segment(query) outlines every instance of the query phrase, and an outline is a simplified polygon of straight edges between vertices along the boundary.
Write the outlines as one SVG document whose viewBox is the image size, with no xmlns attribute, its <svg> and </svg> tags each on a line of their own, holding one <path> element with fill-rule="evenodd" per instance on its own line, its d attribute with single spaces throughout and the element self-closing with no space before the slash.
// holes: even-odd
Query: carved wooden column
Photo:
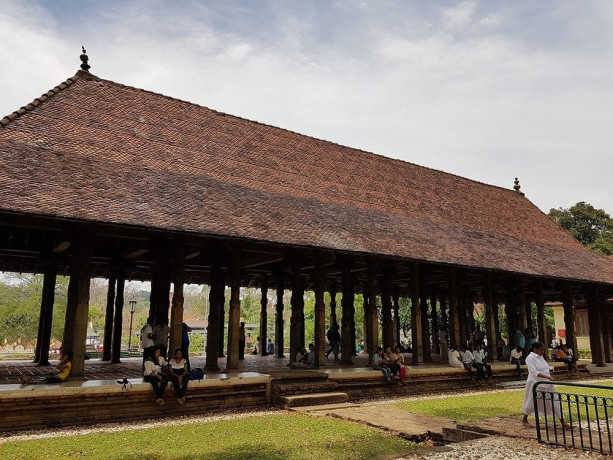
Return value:
<svg viewBox="0 0 613 460">
<path fill-rule="evenodd" d="M 184 292 L 185 272 L 184 268 L 185 262 L 185 248 L 180 248 L 176 254 L 174 266 L 173 283 L 173 292 L 170 319 L 170 335 L 168 353 L 169 360 L 174 356 L 175 349 L 181 349 L 182 335 L 182 329 L 184 309 Z"/>
<path fill-rule="evenodd" d="M 325 304 L 324 300 L 325 286 L 325 267 L 321 256 L 317 256 L 316 261 L 314 277 L 314 284 L 315 304 L 314 308 L 315 320 L 314 328 L 315 352 L 315 368 L 325 364 L 325 339 L 326 335 L 325 324 Z"/>
<path fill-rule="evenodd" d="M 381 304 L 382 326 L 382 335 L 383 347 L 394 347 L 393 332 L 392 305 L 391 296 L 391 280 L 390 278 L 391 274 L 389 269 L 387 266 L 383 271 L 381 282 Z"/>
<path fill-rule="evenodd" d="M 46 262 L 43 284 L 41 299 L 41 315 L 39 323 L 39 333 L 37 337 L 37 344 L 36 349 L 37 353 L 35 361 L 40 365 L 49 365 L 49 351 L 51 335 L 53 315 L 53 311 L 55 296 L 55 289 L 57 274 L 57 260 L 53 257 Z"/>
<path fill-rule="evenodd" d="M 535 301 L 537 309 L 537 334 L 541 342 L 545 344 L 546 348 L 550 347 L 549 346 L 550 339 L 547 335 L 547 326 L 545 314 L 545 309 L 543 292 L 543 288 L 542 279 L 536 280 L 535 291 L 536 289 Z M 577 353 L 577 351 L 574 347 L 572 352 Z"/>
<path fill-rule="evenodd" d="M 412 364 L 417 365 L 424 362 L 423 344 L 422 337 L 422 322 L 420 305 L 419 272 L 419 265 L 416 261 L 411 268 L 410 288 L 411 294 L 411 324 L 412 346 Z"/>
<path fill-rule="evenodd" d="M 239 334 L 240 312 L 240 299 L 241 269 L 240 265 L 241 259 L 241 254 L 237 251 L 233 251 L 232 256 L 232 260 L 229 274 L 231 293 L 228 326 L 228 339 L 227 362 L 227 369 L 230 370 L 238 369 L 239 359 Z"/>
<path fill-rule="evenodd" d="M 518 326 L 521 330 L 523 334 L 528 326 L 526 311 L 526 302 L 525 285 L 524 281 L 521 277 L 518 281 L 518 292 L 517 309 L 519 314 L 518 319 Z"/>
<path fill-rule="evenodd" d="M 79 378 L 84 376 L 85 347 L 87 334 L 90 284 L 92 269 L 92 261 L 94 242 L 91 228 L 82 229 L 72 245 L 73 250 L 70 263 L 70 275 L 64 333 L 63 348 L 64 352 L 73 351 L 71 377 Z"/>
<path fill-rule="evenodd" d="M 221 334 L 220 323 L 224 321 L 220 316 L 221 292 L 223 289 L 221 268 L 218 261 L 214 261 L 210 273 L 209 308 L 208 323 L 207 327 L 206 346 L 206 360 L 205 369 L 209 371 L 219 371 L 218 362 L 219 348 L 219 335 Z"/>
<path fill-rule="evenodd" d="M 376 263 L 373 259 L 369 259 L 367 263 L 368 291 L 368 312 L 367 323 L 368 327 L 367 332 L 367 347 L 369 355 L 369 362 L 372 362 L 372 357 L 378 346 L 378 314 L 376 294 Z"/>
<path fill-rule="evenodd" d="M 104 361 L 110 361 L 111 359 L 112 337 L 113 333 L 114 309 L 117 277 L 117 270 L 115 266 L 111 266 L 109 276 L 108 282 L 107 299 L 105 317 L 105 321 L 103 341 L 103 352 L 101 360 Z"/>
<path fill-rule="evenodd" d="M 507 340 L 510 348 L 516 348 L 518 345 L 515 332 L 518 326 L 517 311 L 517 303 L 515 291 L 510 282 L 507 286 L 507 290 L 505 300 L 505 314 L 507 322 Z"/>
<path fill-rule="evenodd" d="M 369 288 L 368 283 L 364 283 L 363 288 L 363 320 L 364 342 L 364 351 L 370 354 L 369 349 L 369 340 L 368 338 L 370 333 L 369 328 L 369 322 L 368 320 L 370 312 L 369 301 Z"/>
<path fill-rule="evenodd" d="M 440 355 L 440 346 L 438 338 L 439 329 L 439 325 L 437 307 L 437 297 L 433 289 L 430 298 L 431 315 L 432 333 L 432 354 Z"/>
<path fill-rule="evenodd" d="M 492 282 L 490 273 L 486 273 L 483 278 L 483 297 L 485 312 L 485 330 L 487 341 L 487 351 L 489 360 L 494 361 L 498 359 L 498 352 L 496 330 L 494 318 L 494 302 L 492 294 Z"/>
<path fill-rule="evenodd" d="M 472 339 L 474 336 L 475 327 L 474 310 L 474 298 L 472 294 L 468 288 L 465 294 L 464 299 L 464 303 L 466 315 L 466 337 L 472 344 Z"/>
<path fill-rule="evenodd" d="M 356 343 L 357 340 L 356 335 L 355 310 L 355 291 L 353 287 L 354 285 L 352 278 L 351 284 L 353 289 L 351 294 L 352 300 L 350 307 L 351 334 L 351 356 L 357 356 L 357 352 Z"/>
<path fill-rule="evenodd" d="M 609 312 L 606 303 L 606 297 L 604 291 L 600 290 L 598 293 L 598 300 L 601 318 L 600 322 L 603 340 L 604 352 L 604 359 L 606 363 L 611 363 L 611 336 L 609 316 Z"/>
<path fill-rule="evenodd" d="M 301 267 L 295 259 L 292 264 L 292 268 L 291 279 L 292 283 L 291 306 L 290 331 L 290 363 L 295 362 L 297 353 L 304 345 L 304 285 L 301 273 Z"/>
<path fill-rule="evenodd" d="M 259 333 L 260 339 L 260 350 L 258 350 L 261 356 L 268 356 L 267 349 L 268 325 L 267 309 L 268 303 L 268 279 L 266 275 L 263 275 L 260 280 L 261 299 L 260 322 L 260 329 Z"/>
<path fill-rule="evenodd" d="M 603 340 L 599 296 L 597 289 L 589 286 L 587 296 L 587 308 L 590 338 L 590 346 L 592 353 L 592 363 L 593 363 L 600 367 L 605 365 L 604 341 Z"/>
<path fill-rule="evenodd" d="M 220 271 L 219 280 L 217 284 L 218 288 L 217 300 L 219 305 L 219 324 L 217 356 L 221 358 L 225 357 L 225 325 L 226 323 L 225 318 L 226 292 L 225 275 L 223 271 Z"/>
<path fill-rule="evenodd" d="M 121 264 L 117 270 L 117 290 L 115 298 L 115 312 L 113 324 L 113 332 L 111 356 L 111 362 L 116 363 L 120 363 L 121 353 L 121 344 L 123 324 L 124 291 L 125 285 L 125 267 Z"/>
<path fill-rule="evenodd" d="M 342 280 L 341 284 L 342 296 L 341 307 L 342 307 L 341 330 L 341 364 L 353 364 L 351 357 L 352 355 L 352 348 L 351 323 L 352 319 L 351 317 L 352 307 L 354 300 L 354 293 L 350 268 L 350 260 L 342 260 Z"/>
<path fill-rule="evenodd" d="M 330 298 L 330 325 L 338 324 L 337 313 L 336 309 L 337 311 L 336 295 L 338 291 L 336 283 L 337 282 L 331 281 L 328 283 L 328 287 Z"/>
<path fill-rule="evenodd" d="M 447 332 L 448 341 L 450 336 L 449 332 L 450 330 L 449 325 L 449 321 L 447 311 L 448 306 L 447 297 L 443 291 L 439 296 L 440 309 L 441 319 L 441 326 L 443 331 Z"/>
<path fill-rule="evenodd" d="M 563 307 L 566 336 L 566 344 L 571 347 L 576 356 L 578 355 L 577 343 L 575 329 L 575 309 L 573 303 L 573 296 L 571 286 L 566 286 L 563 288 L 562 303 Z M 548 347 L 551 341 L 551 337 L 547 337 L 545 342 Z"/>
<path fill-rule="evenodd" d="M 456 268 L 451 268 L 449 276 L 449 321 L 450 325 L 449 336 L 450 344 L 452 348 L 456 349 L 461 345 L 460 326 L 458 308 L 458 290 Z"/>
<path fill-rule="evenodd" d="M 284 306 L 284 272 L 281 268 L 277 280 L 277 291 L 275 327 L 275 350 L 277 358 L 284 358 L 284 320 L 283 316 Z"/>
<path fill-rule="evenodd" d="M 393 324 L 394 328 L 394 335 L 393 339 L 394 343 L 394 347 L 400 344 L 400 328 L 399 307 L 400 309 L 399 302 L 399 287 L 395 284 L 392 291 L 393 306 L 394 316 Z"/>
<path fill-rule="evenodd" d="M 498 298 L 493 296 L 493 314 L 495 327 L 496 341 L 496 347 L 498 354 L 498 359 L 502 361 L 506 359 L 502 356 L 503 343 L 501 339 L 500 322 L 499 314 L 500 306 L 498 300 Z"/>
<path fill-rule="evenodd" d="M 419 305 L 421 312 L 422 345 L 424 362 L 432 362 L 431 343 L 431 336 L 428 311 L 427 294 L 423 283 L 420 289 L 420 303 Z"/>
</svg>

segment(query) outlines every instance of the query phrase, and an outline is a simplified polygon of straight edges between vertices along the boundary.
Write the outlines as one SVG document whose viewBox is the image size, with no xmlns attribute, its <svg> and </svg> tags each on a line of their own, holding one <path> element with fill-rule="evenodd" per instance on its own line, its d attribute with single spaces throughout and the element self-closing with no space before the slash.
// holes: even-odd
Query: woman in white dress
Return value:
<svg viewBox="0 0 613 460">
<path fill-rule="evenodd" d="M 534 414 L 535 410 L 533 396 L 533 388 L 536 382 L 543 381 L 555 381 L 554 377 L 550 375 L 549 366 L 543 357 L 546 350 L 545 345 L 541 342 L 535 342 L 533 345 L 533 350 L 528 356 L 525 361 L 528 369 L 528 374 L 522 411 L 524 415 L 522 422 L 524 425 L 531 426 L 528 420 L 528 416 Z M 539 398 L 537 403 L 539 414 L 544 415 L 546 408 L 548 416 L 552 414 L 557 418 L 562 420 L 562 415 L 560 409 L 559 401 L 552 401 L 547 394 L 547 407 L 545 407 L 544 400 Z M 551 384 L 539 385 L 538 390 L 546 392 L 555 392 L 555 387 Z M 565 424 L 566 429 L 571 425 Z"/>
</svg>

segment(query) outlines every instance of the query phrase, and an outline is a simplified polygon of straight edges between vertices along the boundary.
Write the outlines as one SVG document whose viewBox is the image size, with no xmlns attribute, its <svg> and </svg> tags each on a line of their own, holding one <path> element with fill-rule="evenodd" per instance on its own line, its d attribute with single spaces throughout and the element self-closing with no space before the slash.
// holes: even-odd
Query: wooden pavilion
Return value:
<svg viewBox="0 0 613 460">
<path fill-rule="evenodd" d="M 276 351 L 283 354 L 283 291 L 291 288 L 290 361 L 304 342 L 304 290 L 315 291 L 316 360 L 323 361 L 326 317 L 323 292 L 342 293 L 340 312 L 342 361 L 349 364 L 355 349 L 355 308 L 364 308 L 367 351 L 374 352 L 380 327 L 384 345 L 399 341 L 398 307 L 401 296 L 411 298 L 413 365 L 429 360 L 440 313 L 453 345 L 466 341 L 475 299 L 483 302 L 489 356 L 497 358 L 498 305 L 503 303 L 511 329 L 533 326 L 545 338 L 544 301 L 563 301 L 566 314 L 567 340 L 572 343 L 573 303 L 577 298 L 587 302 L 593 359 L 599 366 L 611 361 L 611 336 L 604 299 L 613 294 L 613 261 L 588 250 L 549 219 L 518 190 L 508 190 L 269 126 L 172 98 L 99 78 L 90 73 L 86 54 L 77 74 L 0 121 L 0 270 L 45 273 L 36 360 L 47 362 L 56 275 L 68 274 L 70 278 L 63 347 L 74 352 L 73 376 L 83 375 L 90 278 L 101 276 L 110 279 L 104 343 L 105 359 L 120 360 L 124 282 L 130 279 L 151 280 L 151 313 L 157 320 L 170 317 L 172 349 L 180 344 L 184 283 L 208 283 L 211 287 L 206 366 L 216 370 L 224 335 L 224 285 L 231 286 L 227 357 L 228 369 L 237 369 L 241 286 L 260 286 L 264 316 L 268 289 L 277 289 Z M 538 325 L 531 325 L 530 301 L 538 306 Z M 338 320 L 334 299 L 329 307 L 331 322 Z M 364 293 L 364 305 L 354 306 L 354 294 Z M 259 333 L 265 343 L 266 327 Z M 168 297 L 173 284 L 172 306 Z"/>
</svg>

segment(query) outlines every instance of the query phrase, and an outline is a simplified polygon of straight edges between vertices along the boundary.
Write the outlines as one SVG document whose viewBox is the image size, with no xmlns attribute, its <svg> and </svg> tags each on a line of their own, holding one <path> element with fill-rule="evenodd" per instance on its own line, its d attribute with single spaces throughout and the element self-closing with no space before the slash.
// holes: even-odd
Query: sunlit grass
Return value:
<svg viewBox="0 0 613 460">
<path fill-rule="evenodd" d="M 262 459 L 271 460 L 294 459 L 368 459 L 383 455 L 398 455 L 415 448 L 415 444 L 378 430 L 354 423 L 323 417 L 313 417 L 305 415 L 281 414 L 195 424 L 178 425 L 162 428 L 155 428 L 22 441 L 10 441 L 0 445 L 0 458 L 5 460 L 20 459 L 51 459 L 75 457 L 94 459 L 224 459 Z"/>
</svg>

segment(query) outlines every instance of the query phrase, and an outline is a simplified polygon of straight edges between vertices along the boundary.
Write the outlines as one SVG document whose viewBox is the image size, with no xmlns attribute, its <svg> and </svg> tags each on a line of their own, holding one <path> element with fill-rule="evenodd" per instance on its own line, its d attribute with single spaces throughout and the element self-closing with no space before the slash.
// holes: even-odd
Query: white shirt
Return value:
<svg viewBox="0 0 613 460">
<path fill-rule="evenodd" d="M 448 357 L 449 365 L 453 367 L 462 367 L 462 365 L 460 361 L 460 356 L 459 352 L 453 349 L 450 349 L 448 353 Z"/>
<path fill-rule="evenodd" d="M 162 325 L 157 325 L 153 328 L 153 332 L 155 336 L 154 342 L 156 346 L 167 347 L 168 342 L 169 330 L 169 326 L 164 324 Z"/>
<path fill-rule="evenodd" d="M 486 352 L 482 350 L 475 350 L 473 353 L 474 359 L 476 363 L 482 363 L 485 358 L 486 354 Z"/>
<path fill-rule="evenodd" d="M 155 345 L 153 339 L 149 338 L 149 334 L 153 333 L 152 327 L 148 323 L 146 324 L 145 324 L 141 330 L 141 339 L 142 347 L 145 348 L 151 347 Z"/>
<path fill-rule="evenodd" d="M 159 365 L 150 360 L 149 359 L 145 361 L 145 365 L 144 376 L 147 376 L 152 374 L 160 374 L 161 372 L 162 367 L 166 365 L 166 363 L 163 357 L 160 357 L 158 360 Z"/>
<path fill-rule="evenodd" d="M 462 358 L 462 362 L 465 364 L 470 364 L 473 362 L 474 358 L 473 354 L 468 350 L 465 351 L 461 353 Z"/>
<path fill-rule="evenodd" d="M 516 359 L 518 360 L 522 357 L 522 353 L 518 351 L 516 350 L 518 349 L 513 349 L 510 354 L 510 358 L 512 359 Z"/>
</svg>

